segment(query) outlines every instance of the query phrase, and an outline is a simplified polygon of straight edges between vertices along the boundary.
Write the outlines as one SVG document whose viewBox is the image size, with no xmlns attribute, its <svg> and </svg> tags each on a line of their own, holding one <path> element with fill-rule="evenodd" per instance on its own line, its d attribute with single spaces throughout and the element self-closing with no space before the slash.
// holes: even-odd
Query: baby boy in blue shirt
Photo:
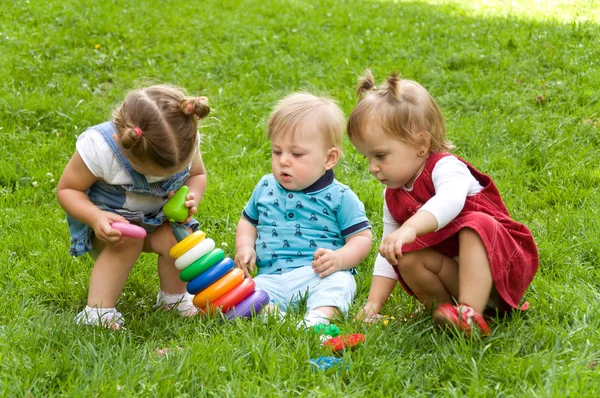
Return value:
<svg viewBox="0 0 600 398">
<path fill-rule="evenodd" d="M 302 323 L 308 327 L 321 323 L 327 324 L 334 315 L 347 311 L 356 293 L 356 285 L 352 271 L 369 254 L 372 242 L 371 228 L 362 203 L 349 187 L 335 180 L 333 169 L 340 159 L 343 133 L 345 124 L 343 112 L 333 101 L 306 93 L 294 93 L 280 101 L 270 116 L 267 133 L 272 149 L 272 173 L 261 178 L 244 209 L 237 227 L 235 264 L 247 274 L 258 265 L 258 275 L 254 278 L 257 290 L 264 290 L 269 294 L 271 302 L 267 311 L 285 311 L 306 293 L 308 312 Z"/>
</svg>

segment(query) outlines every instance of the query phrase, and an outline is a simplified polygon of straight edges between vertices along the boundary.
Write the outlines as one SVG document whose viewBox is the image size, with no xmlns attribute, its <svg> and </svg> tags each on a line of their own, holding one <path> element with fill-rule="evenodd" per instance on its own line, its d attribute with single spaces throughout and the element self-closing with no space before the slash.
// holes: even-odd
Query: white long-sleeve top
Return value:
<svg viewBox="0 0 600 398">
<path fill-rule="evenodd" d="M 473 196 L 480 192 L 483 188 L 471 173 L 465 164 L 453 156 L 447 156 L 437 162 L 432 173 L 432 180 L 436 194 L 422 206 L 418 211 L 428 211 L 436 218 L 438 225 L 437 231 L 450 223 L 463 209 L 467 196 Z M 392 265 L 382 256 L 378 255 L 375 261 L 373 275 L 398 279 Z M 401 225 L 394 220 L 384 199 L 383 230 L 383 238 L 398 229 Z M 411 192 L 412 188 L 401 188 Z"/>
</svg>

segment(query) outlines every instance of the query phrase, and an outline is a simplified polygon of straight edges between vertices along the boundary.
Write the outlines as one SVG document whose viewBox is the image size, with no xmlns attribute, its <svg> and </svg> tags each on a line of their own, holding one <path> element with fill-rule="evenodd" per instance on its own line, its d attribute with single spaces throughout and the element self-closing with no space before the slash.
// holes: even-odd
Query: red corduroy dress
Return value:
<svg viewBox="0 0 600 398">
<path fill-rule="evenodd" d="M 526 226 L 511 219 L 507 209 L 495 185 L 490 177 L 478 171 L 466 161 L 457 157 L 461 161 L 466 164 L 471 173 L 479 182 L 483 188 L 477 195 L 467 197 L 464 208 L 454 220 L 440 230 L 419 236 L 413 243 L 404 245 L 402 249 L 404 253 L 430 248 L 450 257 L 455 257 L 459 255 L 458 232 L 464 228 L 473 229 L 480 237 L 488 254 L 494 285 L 503 300 L 512 308 L 523 309 L 519 303 L 537 271 L 539 261 L 537 248 L 534 239 Z M 390 212 L 395 221 L 401 224 L 417 212 L 435 193 L 432 177 L 433 170 L 438 160 L 451 155 L 447 153 L 433 153 L 429 157 L 422 172 L 415 180 L 412 191 L 400 189 L 386 189 L 385 199 Z M 402 286 L 410 295 L 414 294 L 398 274 Z M 507 306 L 500 305 L 503 310 Z"/>
</svg>

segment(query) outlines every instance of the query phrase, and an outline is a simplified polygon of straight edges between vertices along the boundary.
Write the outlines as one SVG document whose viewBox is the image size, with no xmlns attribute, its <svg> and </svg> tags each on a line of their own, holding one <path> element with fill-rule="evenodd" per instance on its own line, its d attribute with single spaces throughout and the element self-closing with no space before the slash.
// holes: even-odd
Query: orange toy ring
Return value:
<svg viewBox="0 0 600 398">
<path fill-rule="evenodd" d="M 244 278 L 244 273 L 240 268 L 235 268 L 218 280 L 197 294 L 195 296 L 193 300 L 194 305 L 199 308 L 204 308 L 208 305 L 234 288 L 243 282 Z"/>
</svg>

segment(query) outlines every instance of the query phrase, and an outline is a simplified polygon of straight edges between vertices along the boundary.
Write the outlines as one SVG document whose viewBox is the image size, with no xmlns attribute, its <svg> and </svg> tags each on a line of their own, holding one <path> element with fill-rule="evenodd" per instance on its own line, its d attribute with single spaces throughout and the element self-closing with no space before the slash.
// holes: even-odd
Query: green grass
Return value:
<svg viewBox="0 0 600 398">
<path fill-rule="evenodd" d="M 0 1 L 0 294 L 0 395 L 5 396 L 411 396 L 597 396 L 600 392 L 600 337 L 599 204 L 600 50 L 600 6 L 594 1 L 353 1 L 114 1 L 86 2 Z M 106 120 L 125 92 L 146 82 L 168 82 L 209 97 L 214 111 L 204 125 L 202 149 L 210 183 L 198 215 L 203 230 L 233 256 L 235 225 L 255 182 L 270 169 L 268 143 L 264 137 L 265 120 L 274 103 L 288 92 L 305 89 L 335 97 L 348 115 L 355 102 L 353 91 L 357 77 L 368 66 L 379 81 L 394 70 L 421 82 L 439 100 L 457 153 L 494 178 L 513 216 L 530 227 L 540 248 L 540 270 L 526 295 L 532 309 L 496 323 L 493 336 L 483 340 L 459 338 L 436 331 L 428 318 L 412 324 L 368 327 L 348 321 L 340 324 L 345 332 L 365 332 L 367 343 L 343 356 L 351 364 L 346 372 L 314 372 L 307 361 L 326 354 L 315 338 L 293 328 L 300 315 L 296 314 L 287 323 L 187 321 L 152 308 L 158 285 L 153 256 L 144 255 L 130 276 L 118 306 L 127 318 L 127 330 L 118 332 L 73 326 L 73 317 L 85 304 L 92 260 L 67 256 L 68 235 L 63 212 L 55 200 L 55 184 L 74 149 L 75 137 L 89 126 Z M 346 141 L 344 162 L 337 168 L 337 178 L 353 187 L 365 204 L 378 241 L 381 234 L 381 187 L 368 175 L 366 163 Z M 398 289 L 384 311 L 398 317 L 410 312 L 416 303 Z M 358 279 L 359 291 L 353 315 L 367 297 L 375 246 Z M 175 350 L 162 358 L 156 349 L 168 347 Z"/>
</svg>

